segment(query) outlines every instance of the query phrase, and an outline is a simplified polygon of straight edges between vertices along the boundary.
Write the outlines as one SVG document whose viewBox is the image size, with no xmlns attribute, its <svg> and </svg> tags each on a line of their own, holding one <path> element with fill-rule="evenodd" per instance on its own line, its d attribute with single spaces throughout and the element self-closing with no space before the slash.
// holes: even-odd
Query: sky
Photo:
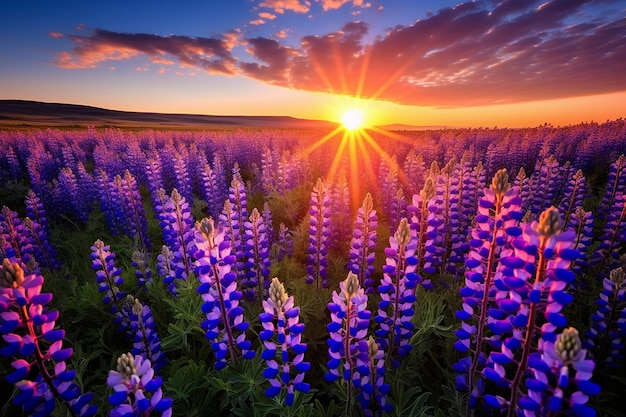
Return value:
<svg viewBox="0 0 626 417">
<path fill-rule="evenodd" d="M 532 127 L 547 123 L 558 126 L 626 117 L 626 0 L 456 0 L 242 0 L 166 1 L 2 0 L 0 4 L 0 99 L 17 99 L 88 105 L 117 110 L 218 115 L 276 115 L 337 121 L 351 108 L 363 108 L 367 124 L 378 125 L 397 123 L 424 126 L 477 127 Z"/>
</svg>

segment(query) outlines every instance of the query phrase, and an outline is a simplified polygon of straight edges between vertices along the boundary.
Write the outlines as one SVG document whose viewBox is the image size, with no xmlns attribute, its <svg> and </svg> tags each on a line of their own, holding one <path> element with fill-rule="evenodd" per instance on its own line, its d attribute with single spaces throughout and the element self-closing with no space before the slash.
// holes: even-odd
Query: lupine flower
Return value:
<svg viewBox="0 0 626 417">
<path fill-rule="evenodd" d="M 127 332 L 129 324 L 128 319 L 128 309 L 124 307 L 124 299 L 127 295 L 119 289 L 124 281 L 121 275 L 122 271 L 115 266 L 115 254 L 110 251 L 110 246 L 105 244 L 100 240 L 96 240 L 94 244 L 91 248 L 92 269 L 96 272 L 96 280 L 99 292 L 103 293 L 103 301 L 105 305 L 109 306 L 109 311 L 115 318 L 114 322 L 117 324 L 122 332 Z"/>
<path fill-rule="evenodd" d="M 617 160 L 610 165 L 605 193 L 598 209 L 599 216 L 601 220 L 606 219 L 611 209 L 615 204 L 615 199 L 620 192 L 623 193 L 626 188 L 626 157 L 623 153 Z"/>
<path fill-rule="evenodd" d="M 186 162 L 182 155 L 178 152 L 175 152 L 173 162 L 175 185 L 176 188 L 180 194 L 186 201 L 191 203 L 193 200 L 192 187 Z"/>
<path fill-rule="evenodd" d="M 273 278 L 269 288 L 269 298 L 262 302 L 264 311 L 259 317 L 264 329 L 260 334 L 260 338 L 263 342 L 265 349 L 262 354 L 263 359 L 267 361 L 267 368 L 264 372 L 264 376 L 269 380 L 271 386 L 265 392 L 270 397 L 274 397 L 282 391 L 286 391 L 285 403 L 290 407 L 293 403 L 295 394 L 293 390 L 305 393 L 311 391 L 308 383 L 303 382 L 305 374 L 310 368 L 309 362 L 304 362 L 304 354 L 308 346 L 300 340 L 305 327 L 304 323 L 299 323 L 299 308 L 294 305 L 294 298 L 286 293 L 283 285 L 277 278 Z"/>
<path fill-rule="evenodd" d="M 326 381 L 333 382 L 341 378 L 346 382 L 348 405 L 353 400 L 353 374 L 357 365 L 356 359 L 359 354 L 359 342 L 364 341 L 367 335 L 371 313 L 367 308 L 367 296 L 359 284 L 358 277 L 349 271 L 347 278 L 340 283 L 340 292 L 334 291 L 332 295 L 332 301 L 328 304 L 331 320 L 327 327 L 329 332 L 328 349 L 329 358 L 328 365 L 328 371 L 325 375 Z"/>
<path fill-rule="evenodd" d="M 583 256 L 579 257 L 574 263 L 572 270 L 577 273 L 582 268 L 586 268 L 588 265 L 586 253 L 592 244 L 593 232 L 594 216 L 592 212 L 583 210 L 582 207 L 577 207 L 570 219 L 570 228 L 575 231 L 576 235 L 575 244 L 574 248 L 580 252 Z"/>
<path fill-rule="evenodd" d="M 385 353 L 376 342 L 371 335 L 367 341 L 362 340 L 358 342 L 358 354 L 356 357 L 356 367 L 353 376 L 353 384 L 357 391 L 355 398 L 359 403 L 366 417 L 370 417 L 381 414 L 379 412 L 391 412 L 392 408 L 391 403 L 389 403 L 388 396 L 390 389 L 389 385 L 384 383 L 385 367 Z"/>
<path fill-rule="evenodd" d="M 417 271 L 418 260 L 415 256 L 416 246 L 416 240 L 411 238 L 411 231 L 406 219 L 402 219 L 394 236 L 389 238 L 390 247 L 385 250 L 387 256 L 386 263 L 383 267 L 383 277 L 378 288 L 381 298 L 378 308 L 378 313 L 375 319 L 379 326 L 376 332 L 376 339 L 394 365 L 399 367 L 400 363 L 395 355 L 404 358 L 413 347 L 409 342 L 413 334 L 414 325 L 411 320 L 414 314 L 414 305 L 416 301 L 416 285 L 422 281 Z"/>
<path fill-rule="evenodd" d="M 407 213 L 407 201 L 404 192 L 402 188 L 398 188 L 395 195 L 391 202 L 391 207 L 389 213 L 389 227 L 391 231 L 395 231 L 399 225 L 402 218 L 406 217 Z"/>
<path fill-rule="evenodd" d="M 413 234 L 415 233 L 417 240 L 416 256 L 419 262 L 417 271 L 421 276 L 422 272 L 432 274 L 436 272 L 436 267 L 439 262 L 440 251 L 436 242 L 439 238 L 439 229 L 442 224 L 442 220 L 437 216 L 441 209 L 438 203 L 436 195 L 435 185 L 433 177 L 429 177 L 426 181 L 423 189 L 418 196 L 414 194 L 412 204 L 407 207 L 407 213 L 411 215 L 410 226 Z M 425 281 L 423 285 L 429 287 L 429 281 Z"/>
<path fill-rule="evenodd" d="M 350 235 L 350 191 L 345 173 L 342 169 L 339 175 L 337 182 L 332 184 L 331 189 L 331 213 L 335 213 L 331 218 L 331 238 L 329 242 L 333 248 L 337 249 L 341 248 L 340 243 L 345 241 Z"/>
<path fill-rule="evenodd" d="M 542 213 L 538 222 L 527 223 L 522 231 L 522 235 L 513 241 L 513 254 L 500 259 L 503 265 L 502 274 L 495 282 L 498 291 L 495 297 L 498 306 L 508 320 L 499 322 L 496 330 L 506 335 L 501 346 L 501 352 L 492 352 L 490 356 L 491 362 L 484 372 L 484 376 L 500 385 L 509 387 L 511 391 L 510 397 L 507 401 L 488 394 L 484 398 L 491 407 L 507 408 L 510 417 L 524 410 L 533 410 L 534 405 L 522 400 L 522 389 L 529 362 L 529 355 L 533 351 L 543 352 L 543 345 L 556 339 L 555 331 L 566 326 L 567 320 L 561 310 L 573 301 L 573 297 L 566 291 L 575 277 L 569 269 L 571 264 L 580 254 L 573 248 L 574 232 L 561 232 L 561 220 L 557 208 L 551 207 Z M 506 376 L 505 366 L 515 364 L 514 376 L 510 379 Z M 546 322 L 540 326 L 539 314 L 544 314 Z M 535 344 L 539 335 L 539 343 Z"/>
<path fill-rule="evenodd" d="M 480 200 L 475 220 L 476 224 L 471 234 L 470 249 L 466 262 L 465 279 L 465 287 L 460 290 L 463 301 L 463 309 L 457 312 L 457 316 L 462 322 L 462 327 L 456 331 L 460 341 L 455 343 L 455 348 L 460 352 L 469 354 L 453 366 L 458 373 L 457 388 L 470 391 L 470 398 L 467 408 L 475 408 L 477 399 L 484 389 L 483 380 L 477 379 L 486 362 L 484 350 L 487 342 L 499 348 L 499 334 L 489 335 L 487 326 L 494 324 L 499 319 L 501 314 L 493 303 L 494 283 L 496 268 L 500 258 L 506 254 L 513 237 L 519 235 L 520 230 L 517 225 L 521 217 L 521 200 L 518 196 L 516 188 L 511 188 L 507 171 L 503 168 L 495 174 L 490 188 L 484 190 L 484 197 Z"/>
<path fill-rule="evenodd" d="M 571 218 L 574 214 L 577 208 L 582 207 L 583 201 L 589 194 L 585 178 L 582 170 L 578 170 L 568 181 L 565 187 L 562 199 L 559 205 L 559 212 L 563 213 L 563 226 L 564 230 L 571 226 Z"/>
<path fill-rule="evenodd" d="M 371 194 L 367 193 L 362 205 L 358 210 L 356 219 L 354 225 L 354 232 L 350 247 L 350 251 L 349 268 L 351 272 L 358 276 L 360 284 L 365 290 L 366 294 L 374 293 L 374 279 L 372 275 L 374 272 L 375 252 L 377 241 L 377 221 L 376 210 L 373 209 L 373 202 Z"/>
<path fill-rule="evenodd" d="M 73 381 L 76 372 L 67 369 L 66 361 L 70 359 L 74 350 L 70 348 L 63 348 L 64 329 L 55 329 L 55 323 L 59 316 L 58 311 L 49 310 L 46 305 L 50 303 L 53 297 L 51 293 L 41 293 L 44 277 L 38 274 L 25 275 L 23 270 L 18 263 L 11 263 L 8 259 L 4 259 L 0 272 L 0 333 L 6 345 L 0 347 L 0 355 L 14 359 L 10 366 L 15 370 L 5 376 L 8 382 L 15 385 L 19 393 L 13 398 L 13 402 L 32 415 L 51 415 L 56 405 L 55 400 L 67 403 L 69 414 L 73 416 L 94 416 L 97 411 L 96 406 L 90 404 L 91 394 L 82 395 L 80 388 Z"/>
<path fill-rule="evenodd" d="M 163 398 L 161 377 L 154 377 L 155 372 L 149 360 L 139 355 L 134 356 L 130 353 L 120 355 L 117 361 L 116 370 L 110 370 L 107 379 L 107 383 L 115 391 L 108 399 L 110 404 L 114 406 L 110 413 L 111 417 L 124 417 L 129 416 L 149 417 L 156 413 L 163 417 L 170 417 L 172 413 L 172 401 L 169 397 Z"/>
<path fill-rule="evenodd" d="M 186 280 L 191 270 L 193 259 L 191 254 L 194 239 L 193 220 L 189 204 L 184 197 L 180 195 L 175 188 L 168 199 L 166 197 L 163 206 L 163 211 L 160 216 L 160 221 L 165 243 L 170 249 L 172 256 L 170 268 L 175 274 L 176 279 Z"/>
<path fill-rule="evenodd" d="M 594 396 L 600 394 L 600 386 L 590 381 L 595 365 L 593 359 L 586 359 L 586 350 L 582 349 L 578 331 L 570 326 L 557 336 L 555 341 L 546 341 L 543 345 L 543 353 L 535 352 L 530 354 L 528 367 L 533 376 L 526 379 L 526 385 L 528 389 L 528 395 L 521 397 L 519 401 L 520 407 L 524 409 L 524 416 L 541 416 L 569 412 L 581 417 L 593 417 L 597 412 L 586 404 L 590 396 Z M 572 385 L 576 385 L 577 391 L 572 392 Z M 572 368 L 575 372 L 574 376 L 570 376 Z"/>
<path fill-rule="evenodd" d="M 164 284 L 166 284 L 169 291 L 174 295 L 179 294 L 173 281 L 176 279 L 176 275 L 175 271 L 171 267 L 173 258 L 173 254 L 167 245 L 163 245 L 161 253 L 157 257 L 157 263 L 158 273 Z"/>
<path fill-rule="evenodd" d="M 135 298 L 129 295 L 128 305 L 130 306 L 129 323 L 129 332 L 132 336 L 133 348 L 131 352 L 135 355 L 140 355 L 144 358 L 148 359 L 153 365 L 155 372 L 158 372 L 166 363 L 165 353 L 161 350 L 161 342 L 156 330 L 150 307 L 145 305 Z"/>
<path fill-rule="evenodd" d="M 251 342 L 246 339 L 245 331 L 249 328 L 249 323 L 244 321 L 243 308 L 238 304 L 243 295 L 237 288 L 236 274 L 230 271 L 235 261 L 234 256 L 230 255 L 231 248 L 228 242 L 224 240 L 224 231 L 215 232 L 213 220 L 205 218 L 201 222 L 197 222 L 195 228 L 196 260 L 195 273 L 201 283 L 198 289 L 204 301 L 202 309 L 206 316 L 206 320 L 201 325 L 206 333 L 206 337 L 210 341 L 216 357 L 215 368 L 219 370 L 227 366 L 228 361 L 237 362 L 240 358 L 249 359 L 254 357 L 255 353 L 251 348 Z"/>
<path fill-rule="evenodd" d="M 244 222 L 245 236 L 244 253 L 247 260 L 244 265 L 245 279 L 241 281 L 243 287 L 248 289 L 246 296 L 247 300 L 253 300 L 257 296 L 264 299 L 264 292 L 270 287 L 269 278 L 271 261 L 269 257 L 270 249 L 268 239 L 268 235 L 267 226 L 257 209 L 255 207 L 248 221 Z"/>
<path fill-rule="evenodd" d="M 607 266 L 609 270 L 619 266 L 618 259 L 623 252 L 623 247 L 626 242 L 626 194 L 618 193 L 615 196 L 613 205 L 608 210 L 607 221 L 604 227 L 600 242 L 594 255 L 594 260 L 602 260 Z"/>
<path fill-rule="evenodd" d="M 146 286 L 146 284 L 152 284 L 152 272 L 149 266 L 149 255 L 145 251 L 141 250 L 135 250 L 131 257 L 131 265 L 135 270 L 135 276 L 137 280 L 137 285 L 142 288 Z"/>
<path fill-rule="evenodd" d="M 32 227 L 25 221 L 26 226 L 31 229 L 35 240 L 39 242 L 39 246 L 42 252 L 38 258 L 35 254 L 41 267 L 59 268 L 60 264 L 56 254 L 56 250 L 50 242 L 50 232 L 47 215 L 44 207 L 39 197 L 30 189 L 25 199 L 27 218 L 31 218 Z"/>
<path fill-rule="evenodd" d="M 281 261 L 286 255 L 291 256 L 293 252 L 293 241 L 292 236 L 289 230 L 284 223 L 280 223 L 279 227 L 277 245 L 278 243 L 278 252 L 276 256 L 277 261 Z"/>
<path fill-rule="evenodd" d="M 15 252 L 15 256 L 21 260 L 24 264 L 27 264 L 33 256 L 35 249 L 33 245 L 31 232 L 25 225 L 16 212 L 10 210 L 7 206 L 3 206 L 0 212 L 0 234 Z"/>
<path fill-rule="evenodd" d="M 311 284 L 315 283 L 317 288 L 323 287 L 328 288 L 328 273 L 326 269 L 328 265 L 328 248 L 330 236 L 330 198 L 322 180 L 318 179 L 316 185 L 313 189 L 311 196 L 309 213 L 310 215 L 309 240 L 309 245 L 307 251 L 307 264 L 306 268 L 307 272 L 306 283 Z"/>
<path fill-rule="evenodd" d="M 598 309 L 592 316 L 591 328 L 586 334 L 587 338 L 584 342 L 584 346 L 592 351 L 597 361 L 605 362 L 608 367 L 617 368 L 624 359 L 624 340 L 626 340 L 626 282 L 624 270 L 620 267 L 611 271 L 609 277 L 603 278 L 603 288 L 596 302 Z"/>
</svg>

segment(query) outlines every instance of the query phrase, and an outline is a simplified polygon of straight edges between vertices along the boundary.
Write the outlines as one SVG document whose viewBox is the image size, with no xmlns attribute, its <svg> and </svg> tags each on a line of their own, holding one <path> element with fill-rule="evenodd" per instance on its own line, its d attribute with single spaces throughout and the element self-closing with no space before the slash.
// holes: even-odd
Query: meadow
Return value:
<svg viewBox="0 0 626 417">
<path fill-rule="evenodd" d="M 626 120 L 561 127 L 458 129 L 389 132 L 300 129 L 236 129 L 180 131 L 97 129 L 0 131 L 0 333 L 0 415 L 110 416 L 491 416 L 624 415 L 626 315 Z"/>
</svg>

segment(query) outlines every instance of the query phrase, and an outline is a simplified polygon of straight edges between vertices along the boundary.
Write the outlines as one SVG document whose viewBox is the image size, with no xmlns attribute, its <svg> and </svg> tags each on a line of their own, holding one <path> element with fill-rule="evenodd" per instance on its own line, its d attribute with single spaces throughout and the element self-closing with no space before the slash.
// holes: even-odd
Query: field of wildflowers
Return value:
<svg viewBox="0 0 626 417">
<path fill-rule="evenodd" d="M 328 132 L 301 130 L 234 130 L 194 132 L 95 130 L 70 131 L 44 130 L 0 133 L 0 360 L 0 416 L 68 416 L 456 416 L 620 416 L 626 408 L 624 350 L 626 324 L 626 120 L 596 124 L 525 129 L 467 129 L 371 134 L 371 142 L 355 136 L 320 139 Z"/>
</svg>

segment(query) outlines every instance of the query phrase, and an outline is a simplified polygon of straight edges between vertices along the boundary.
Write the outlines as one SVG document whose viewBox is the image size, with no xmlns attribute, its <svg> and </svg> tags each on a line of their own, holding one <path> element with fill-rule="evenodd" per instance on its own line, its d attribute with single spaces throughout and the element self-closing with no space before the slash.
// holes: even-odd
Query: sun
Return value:
<svg viewBox="0 0 626 417">
<path fill-rule="evenodd" d="M 358 109 L 352 109 L 345 112 L 341 120 L 344 128 L 351 131 L 355 130 L 360 129 L 364 126 L 364 115 L 362 111 Z"/>
</svg>

